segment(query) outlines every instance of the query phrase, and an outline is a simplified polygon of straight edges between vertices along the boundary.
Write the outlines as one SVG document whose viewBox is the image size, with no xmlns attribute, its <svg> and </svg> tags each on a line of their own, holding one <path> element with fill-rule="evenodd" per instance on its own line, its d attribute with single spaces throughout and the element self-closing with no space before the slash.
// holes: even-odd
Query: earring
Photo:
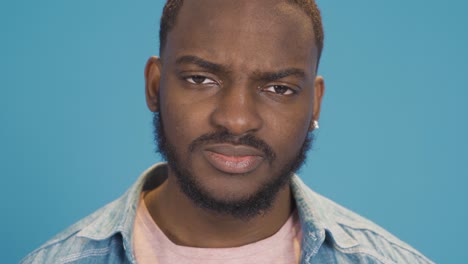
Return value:
<svg viewBox="0 0 468 264">
<path fill-rule="evenodd" d="M 317 120 L 315 120 L 314 119 L 313 124 L 314 129 L 319 129 L 319 124 Z"/>
</svg>

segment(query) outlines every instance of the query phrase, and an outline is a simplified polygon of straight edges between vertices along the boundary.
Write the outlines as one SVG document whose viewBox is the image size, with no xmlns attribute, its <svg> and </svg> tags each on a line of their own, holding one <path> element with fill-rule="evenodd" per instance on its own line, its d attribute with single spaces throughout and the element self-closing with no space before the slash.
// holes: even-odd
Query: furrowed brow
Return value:
<svg viewBox="0 0 468 264">
<path fill-rule="evenodd" d="M 196 56 L 189 55 L 183 56 L 182 56 L 176 59 L 176 65 L 187 64 L 193 64 L 197 66 L 213 72 L 215 72 L 226 71 L 225 67 L 219 64 L 214 63 L 203 59 Z"/>
<path fill-rule="evenodd" d="M 254 74 L 257 75 L 257 78 L 263 81 L 269 82 L 279 80 L 286 77 L 290 76 L 294 76 L 298 77 L 302 79 L 306 77 L 306 74 L 304 70 L 297 68 L 289 68 L 275 72 L 259 72 Z"/>
</svg>

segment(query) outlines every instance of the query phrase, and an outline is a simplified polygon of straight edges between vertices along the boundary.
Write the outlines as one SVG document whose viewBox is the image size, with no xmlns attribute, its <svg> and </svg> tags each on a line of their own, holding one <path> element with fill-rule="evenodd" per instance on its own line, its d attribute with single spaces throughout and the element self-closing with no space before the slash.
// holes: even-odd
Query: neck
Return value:
<svg viewBox="0 0 468 264">
<path fill-rule="evenodd" d="M 216 248 L 237 247 L 258 241 L 271 236 L 279 230 L 288 219 L 293 209 L 290 188 L 286 186 L 279 191 L 270 209 L 263 213 L 246 220 L 237 218 L 226 214 L 222 214 L 198 207 L 182 192 L 177 184 L 175 177 L 169 175 L 168 179 L 158 187 L 150 191 L 144 198 L 147 207 L 154 221 L 170 240 L 179 245 L 194 247 L 211 248 Z"/>
</svg>

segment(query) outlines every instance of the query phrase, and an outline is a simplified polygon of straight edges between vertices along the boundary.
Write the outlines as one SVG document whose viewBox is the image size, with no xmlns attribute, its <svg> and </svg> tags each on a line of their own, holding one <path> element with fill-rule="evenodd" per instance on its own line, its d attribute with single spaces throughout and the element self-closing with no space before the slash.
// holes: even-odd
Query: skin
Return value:
<svg viewBox="0 0 468 264">
<path fill-rule="evenodd" d="M 248 197 L 278 174 L 282 167 L 294 158 L 302 145 L 308 132 L 313 131 L 313 120 L 319 120 L 320 105 L 324 91 L 323 77 L 316 76 L 317 54 L 310 18 L 299 8 L 279 0 L 244 0 L 230 1 L 208 0 L 186 0 L 180 11 L 176 25 L 169 34 L 162 58 L 150 57 L 145 69 L 147 105 L 152 112 L 160 111 L 168 141 L 175 146 L 178 155 L 195 175 L 201 186 L 217 199 L 234 201 Z M 258 241 L 275 234 L 286 221 L 294 208 L 290 188 L 284 188 L 279 191 L 269 211 L 247 220 L 216 213 L 198 207 L 179 189 L 174 172 L 169 168 L 167 181 L 145 195 L 145 202 L 151 215 L 163 232 L 176 244 L 195 247 L 235 247 Z M 277 155 L 273 163 L 265 161 L 252 171 L 241 175 L 229 175 L 212 167 L 203 154 L 203 147 L 190 152 L 187 147 L 199 136 L 222 129 L 238 136 L 253 134 L 268 144 Z M 288 69 L 296 70 L 274 81 L 269 73 L 283 72 Z M 177 61 L 184 57 L 183 64 Z M 210 64 L 218 67 L 205 67 Z"/>
</svg>

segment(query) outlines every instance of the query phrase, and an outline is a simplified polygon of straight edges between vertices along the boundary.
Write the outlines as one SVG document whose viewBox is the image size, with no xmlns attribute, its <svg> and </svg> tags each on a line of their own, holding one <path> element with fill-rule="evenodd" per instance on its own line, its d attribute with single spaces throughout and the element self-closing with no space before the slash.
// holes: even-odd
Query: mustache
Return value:
<svg viewBox="0 0 468 264">
<path fill-rule="evenodd" d="M 235 145 L 244 145 L 252 147 L 257 149 L 264 153 L 267 160 L 271 163 L 276 159 L 276 155 L 272 148 L 264 141 L 255 136 L 251 134 L 248 134 L 240 137 L 233 134 L 226 130 L 223 130 L 205 134 L 199 137 L 192 142 L 189 146 L 189 151 L 192 152 L 198 147 L 204 144 L 211 143 L 227 143 Z"/>
</svg>

